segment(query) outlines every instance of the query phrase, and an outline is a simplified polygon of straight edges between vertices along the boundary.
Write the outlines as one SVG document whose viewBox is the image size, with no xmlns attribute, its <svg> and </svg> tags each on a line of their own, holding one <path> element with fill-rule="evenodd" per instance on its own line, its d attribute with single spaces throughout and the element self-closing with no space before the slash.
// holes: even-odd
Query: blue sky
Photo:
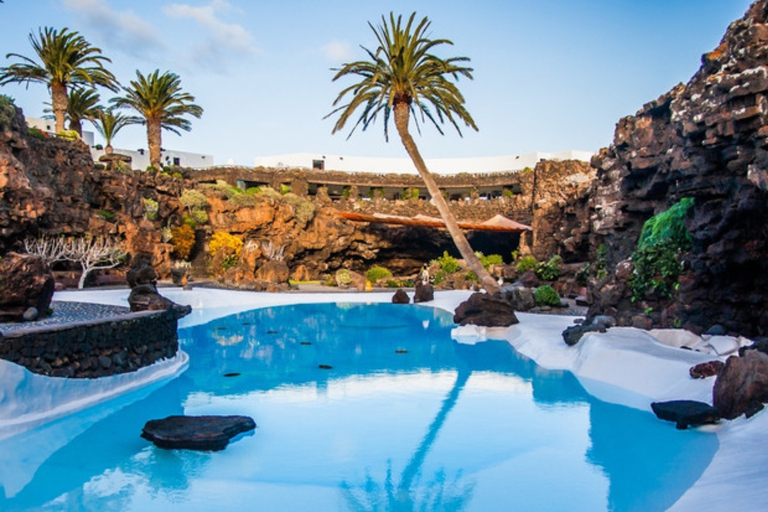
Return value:
<svg viewBox="0 0 768 512">
<path fill-rule="evenodd" d="M 426 158 L 489 156 L 572 149 L 594 151 L 611 143 L 616 122 L 681 82 L 687 82 L 699 67 L 701 55 L 716 48 L 729 23 L 743 16 L 750 0 L 515 0 L 493 1 L 419 0 L 382 2 L 286 0 L 5 0 L 0 8 L 0 63 L 11 63 L 3 57 L 11 51 L 32 57 L 28 34 L 44 26 L 75 29 L 113 61 L 110 68 L 122 83 L 128 83 L 139 69 L 146 74 L 156 69 L 175 71 L 206 112 L 200 120 L 193 119 L 193 131 L 178 136 L 164 131 L 163 147 L 213 154 L 217 163 L 252 165 L 254 156 L 301 152 L 364 156 L 407 156 L 396 136 L 385 143 L 381 123 L 347 139 L 347 133 L 331 135 L 332 121 L 324 118 L 343 83 L 332 83 L 332 67 L 365 57 L 359 45 L 376 48 L 368 23 L 389 12 L 425 15 L 432 19 L 431 36 L 454 41 L 439 56 L 469 56 L 475 80 L 461 80 L 460 87 L 480 132 L 464 131 L 464 138 L 449 130 L 444 137 L 428 126 L 416 141 Z M 39 117 L 49 97 L 45 86 L 34 84 L 27 89 L 15 84 L 0 88 L 0 93 L 12 96 L 27 115 Z M 135 149 L 147 146 L 142 126 L 133 126 L 118 133 L 114 146 Z"/>
</svg>

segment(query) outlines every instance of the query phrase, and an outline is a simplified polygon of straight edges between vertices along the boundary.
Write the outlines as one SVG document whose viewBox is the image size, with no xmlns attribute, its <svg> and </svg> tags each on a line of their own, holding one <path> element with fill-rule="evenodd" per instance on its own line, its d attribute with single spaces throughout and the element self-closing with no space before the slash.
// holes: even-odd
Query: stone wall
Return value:
<svg viewBox="0 0 768 512">
<path fill-rule="evenodd" d="M 177 325 L 177 313 L 172 310 L 164 311 L 150 311 L 126 314 L 92 321 L 14 331 L 0 338 L 0 358 L 16 363 L 38 374 L 60 377 L 91 378 L 129 372 L 149 365 L 158 360 L 174 356 L 178 350 Z"/>
<path fill-rule="evenodd" d="M 682 326 L 699 332 L 719 323 L 729 331 L 751 336 L 768 333 L 768 134 L 768 0 L 757 0 L 749 9 L 744 18 L 731 24 L 719 47 L 703 56 L 701 67 L 688 84 L 678 86 L 617 124 L 614 143 L 594 158 L 592 164 L 598 169 L 591 220 L 595 248 L 603 243 L 607 251 L 608 269 L 619 269 L 589 287 L 594 304 L 589 314 L 606 313 L 618 315 L 620 324 Z M 692 250 L 684 255 L 678 295 L 669 301 L 631 301 L 625 280 L 631 273 L 630 257 L 645 221 L 685 196 L 695 199 L 685 223 L 693 238 Z"/>
</svg>

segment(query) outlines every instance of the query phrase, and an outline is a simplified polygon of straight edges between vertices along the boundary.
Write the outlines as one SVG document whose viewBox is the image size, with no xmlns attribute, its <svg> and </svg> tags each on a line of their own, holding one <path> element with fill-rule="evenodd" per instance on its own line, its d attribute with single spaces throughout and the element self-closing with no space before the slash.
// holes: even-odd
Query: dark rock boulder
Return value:
<svg viewBox="0 0 768 512">
<path fill-rule="evenodd" d="M 756 350 L 748 350 L 743 357 L 732 356 L 727 359 L 725 366 L 721 371 L 718 376 L 713 389 L 713 403 L 721 412 L 724 418 L 733 419 L 742 414 L 760 409 L 763 403 L 768 402 L 768 355 Z"/>
<path fill-rule="evenodd" d="M 143 263 L 126 272 L 126 279 L 130 287 L 133 288 L 139 285 L 144 285 L 148 284 L 155 285 L 158 277 L 153 267 L 147 263 Z"/>
<path fill-rule="evenodd" d="M 415 288 L 414 303 L 428 302 L 434 300 L 434 287 L 430 284 L 425 284 L 417 281 Z"/>
<path fill-rule="evenodd" d="M 142 431 L 141 437 L 150 441 L 160 448 L 169 449 L 183 449 L 213 451 L 223 450 L 232 438 L 241 433 L 250 431 L 256 428 L 256 424 L 252 418 L 244 416 L 171 416 L 158 420 L 151 420 L 146 423 Z"/>
<path fill-rule="evenodd" d="M 395 293 L 392 298 L 392 304 L 410 304 L 410 298 L 407 294 L 403 289 L 398 289 Z"/>
<path fill-rule="evenodd" d="M 692 378 L 701 379 L 718 375 L 725 365 L 722 361 L 716 360 L 698 364 L 689 369 L 689 373 Z"/>
<path fill-rule="evenodd" d="M 455 311 L 453 322 L 462 325 L 466 325 L 471 324 L 480 326 L 495 327 L 505 327 L 519 323 L 511 304 L 500 297 L 496 295 L 491 295 L 483 293 L 474 293 L 464 302 L 459 305 Z"/>
<path fill-rule="evenodd" d="M 175 311 L 179 318 L 186 316 L 191 312 L 191 306 L 184 306 L 177 304 L 169 299 L 160 295 L 155 285 L 151 284 L 142 284 L 136 286 L 132 289 L 128 299 L 129 304 L 132 312 L 141 311 L 163 311 L 171 309 Z"/>
<path fill-rule="evenodd" d="M 562 332 L 562 336 L 566 344 L 570 346 L 577 344 L 584 335 L 589 332 L 595 332 L 606 333 L 606 327 L 601 324 L 582 324 L 568 327 Z"/>
<path fill-rule="evenodd" d="M 694 426 L 699 425 L 715 423 L 721 418 L 721 414 L 718 409 L 702 402 L 687 400 L 675 400 L 677 401 L 657 402 L 652 403 L 651 407 L 655 415 L 660 419 L 675 422 L 677 429 L 684 430 L 690 425 Z"/>
<path fill-rule="evenodd" d="M 500 291 L 500 296 L 505 300 L 510 303 L 515 311 L 528 311 L 532 309 L 536 306 L 533 289 L 526 287 L 519 283 L 503 285 Z"/>
<path fill-rule="evenodd" d="M 0 321 L 20 322 L 24 320 L 24 314 L 31 308 L 35 308 L 39 315 L 45 315 L 49 309 L 55 286 L 54 278 L 46 262 L 41 257 L 11 252 L 5 255 L 0 261 L 0 315 Z"/>
</svg>

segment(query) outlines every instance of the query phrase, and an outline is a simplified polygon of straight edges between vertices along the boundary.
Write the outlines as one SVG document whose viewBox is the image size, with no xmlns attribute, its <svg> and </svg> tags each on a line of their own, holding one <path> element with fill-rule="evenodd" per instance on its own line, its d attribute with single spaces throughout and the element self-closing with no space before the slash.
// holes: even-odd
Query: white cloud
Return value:
<svg viewBox="0 0 768 512">
<path fill-rule="evenodd" d="M 174 3 L 164 8 L 165 14 L 172 18 L 181 19 L 186 18 L 194 20 L 207 33 L 207 38 L 193 48 L 193 59 L 207 66 L 212 66 L 216 69 L 222 69 L 224 62 L 232 57 L 232 52 L 244 54 L 250 54 L 260 52 L 254 42 L 253 36 L 242 25 L 235 23 L 227 23 L 220 18 L 221 14 L 232 11 L 232 6 L 224 0 L 213 0 L 210 4 L 198 7 L 187 4 Z"/>
<path fill-rule="evenodd" d="M 335 62 L 344 62 L 352 60 L 355 56 L 352 48 L 349 43 L 335 40 L 333 40 L 321 47 L 321 49 L 326 58 Z"/>
<path fill-rule="evenodd" d="M 147 50 L 164 48 L 164 44 L 160 40 L 154 27 L 149 23 L 130 11 L 115 11 L 107 5 L 106 0 L 61 0 L 65 7 L 78 14 L 83 18 L 90 28 L 99 33 L 102 39 L 111 46 L 131 55 L 142 56 Z"/>
</svg>

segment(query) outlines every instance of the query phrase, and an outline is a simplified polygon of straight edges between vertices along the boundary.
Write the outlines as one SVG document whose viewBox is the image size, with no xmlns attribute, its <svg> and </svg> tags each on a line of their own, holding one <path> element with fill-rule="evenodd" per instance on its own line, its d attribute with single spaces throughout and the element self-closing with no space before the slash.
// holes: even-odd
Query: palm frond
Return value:
<svg viewBox="0 0 768 512">
<path fill-rule="evenodd" d="M 343 130 L 351 119 L 358 116 L 348 136 L 349 138 L 359 126 L 364 130 L 374 123 L 378 115 L 383 112 L 384 136 L 388 140 L 388 127 L 392 110 L 397 103 L 408 104 L 419 134 L 421 130 L 420 122 L 428 121 L 443 135 L 442 125 L 449 124 L 462 136 L 460 123 L 477 131 L 476 124 L 464 105 L 465 100 L 455 83 L 461 77 L 472 79 L 473 69 L 464 65 L 470 61 L 467 57 L 440 58 L 433 52 L 454 43 L 446 39 L 430 39 L 427 34 L 431 24 L 427 16 L 418 21 L 414 11 L 404 23 L 402 15 L 395 16 L 391 11 L 388 18 L 382 15 L 380 25 L 369 24 L 378 45 L 374 51 L 362 46 L 369 59 L 348 63 L 335 70 L 334 81 L 349 77 L 356 78 L 355 82 L 341 90 L 333 103 L 334 108 L 325 118 L 338 116 L 331 133 Z"/>
</svg>

